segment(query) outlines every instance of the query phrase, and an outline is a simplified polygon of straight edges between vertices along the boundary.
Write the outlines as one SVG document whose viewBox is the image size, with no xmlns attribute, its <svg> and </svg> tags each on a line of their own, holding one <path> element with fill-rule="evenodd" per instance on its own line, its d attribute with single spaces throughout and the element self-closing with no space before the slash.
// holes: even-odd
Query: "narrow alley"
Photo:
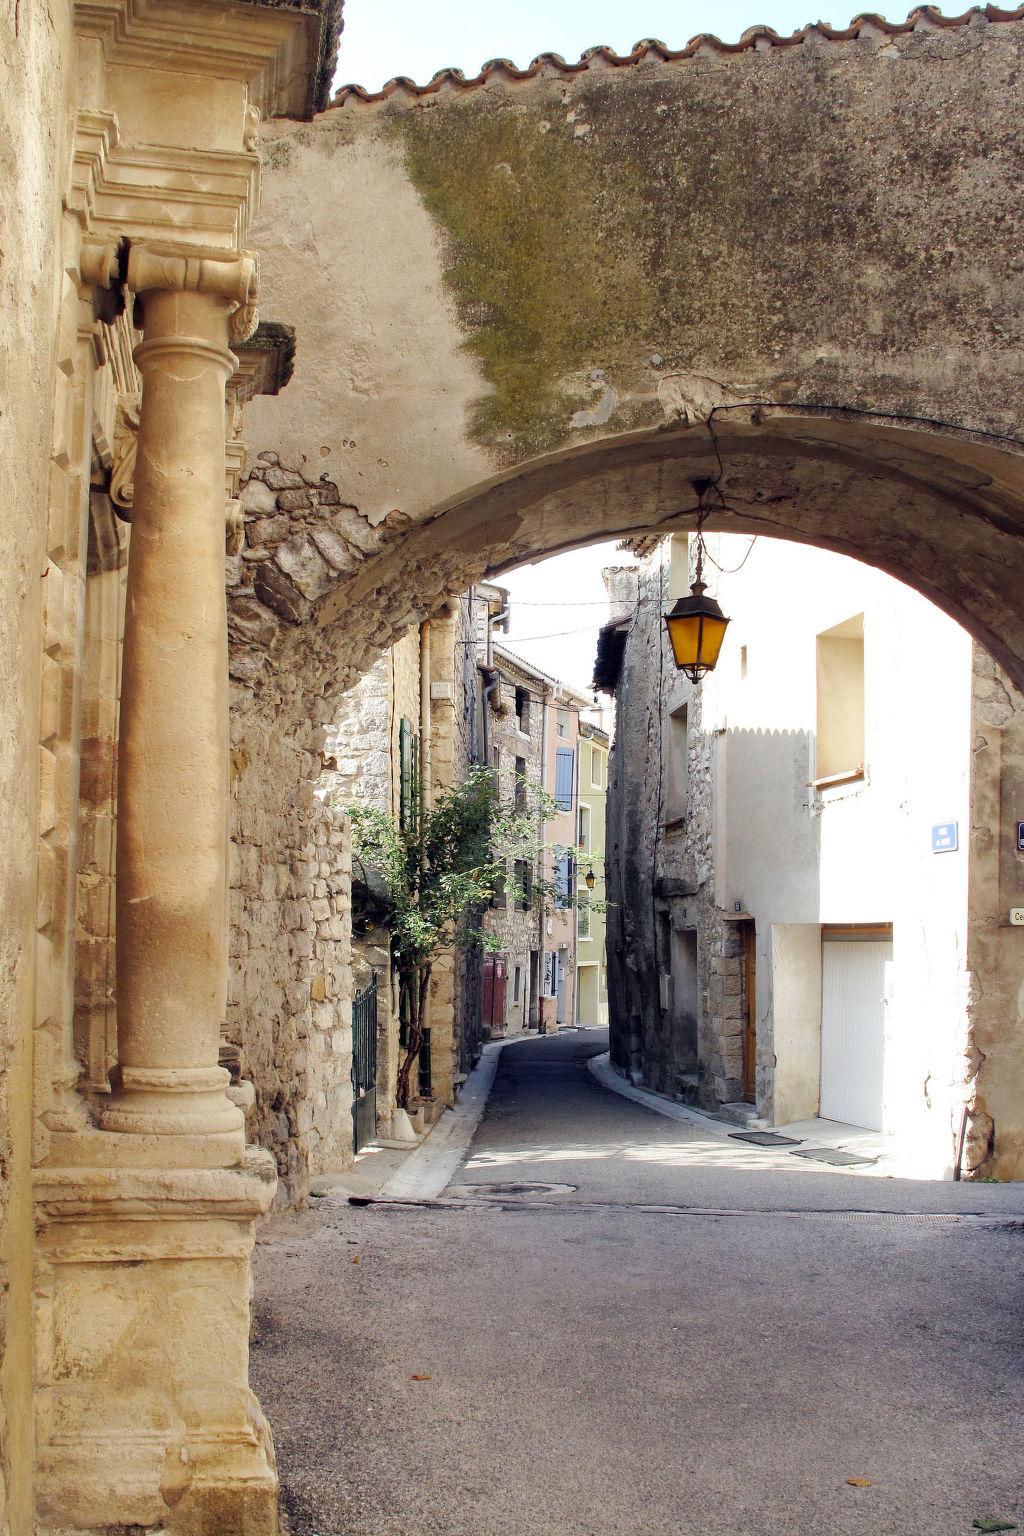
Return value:
<svg viewBox="0 0 1024 1536">
<path fill-rule="evenodd" d="M 830 1169 L 663 1116 L 602 1087 L 588 1063 L 607 1049 L 607 1032 L 588 1030 L 505 1044 L 484 1114 L 463 1162 L 439 1201 L 351 1205 L 341 1188 L 267 1227 L 257 1245 L 253 1381 L 273 1426 L 291 1536 L 390 1536 L 411 1531 L 459 1536 L 686 1532 L 688 1536 L 779 1536 L 812 1531 L 838 1536 L 971 1535 L 978 1520 L 1024 1525 L 1020 1451 L 1024 1211 L 1015 1185 L 921 1182 Z"/>
</svg>

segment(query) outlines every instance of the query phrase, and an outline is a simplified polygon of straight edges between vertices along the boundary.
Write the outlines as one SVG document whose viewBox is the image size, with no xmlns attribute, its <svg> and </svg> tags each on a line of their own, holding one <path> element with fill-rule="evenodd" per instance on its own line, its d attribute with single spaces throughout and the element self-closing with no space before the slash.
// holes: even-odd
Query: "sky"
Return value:
<svg viewBox="0 0 1024 1536">
<path fill-rule="evenodd" d="M 510 631 L 498 639 L 521 657 L 590 696 L 598 628 L 607 620 L 607 601 L 600 573 L 603 566 L 632 563 L 632 558 L 617 551 L 614 543 L 605 543 L 566 553 L 496 578 L 499 584 L 509 589 L 511 598 Z"/>
<path fill-rule="evenodd" d="M 373 91 L 398 74 L 424 85 L 440 68 L 458 67 L 471 77 L 491 58 L 506 57 L 523 68 L 540 52 L 556 52 L 574 62 L 585 49 L 604 43 L 624 54 L 640 39 L 655 37 L 677 49 L 702 31 L 735 42 L 749 26 L 766 23 L 785 35 L 817 19 L 844 28 L 860 8 L 851 0 L 816 0 L 823 9 L 809 15 L 811 0 L 719 0 L 714 4 L 691 0 L 345 0 L 345 23 L 335 84 L 357 83 Z M 607 613 L 600 572 L 603 565 L 626 562 L 611 544 L 565 554 L 500 578 L 512 595 L 511 631 L 503 641 L 527 660 L 585 692 L 589 692 L 598 630 Z M 883 2 L 880 13 L 896 20 L 905 20 L 911 0 L 893 10 Z"/>
<path fill-rule="evenodd" d="M 677 49 L 698 33 L 707 32 L 733 43 L 750 25 L 766 24 L 787 35 L 816 19 L 844 28 L 863 6 L 852 0 L 817 0 L 818 13 L 812 11 L 813 0 L 718 0 L 715 4 L 692 0 L 345 0 L 343 31 L 336 84 L 355 83 L 377 90 L 392 76 L 406 75 L 423 85 L 441 68 L 456 67 L 473 76 L 488 59 L 505 56 L 523 68 L 540 52 L 556 52 L 574 62 L 586 48 L 604 43 L 625 54 L 640 39 L 654 37 Z M 903 21 L 911 7 L 909 1 L 894 8 L 882 1 L 881 14 Z"/>
</svg>

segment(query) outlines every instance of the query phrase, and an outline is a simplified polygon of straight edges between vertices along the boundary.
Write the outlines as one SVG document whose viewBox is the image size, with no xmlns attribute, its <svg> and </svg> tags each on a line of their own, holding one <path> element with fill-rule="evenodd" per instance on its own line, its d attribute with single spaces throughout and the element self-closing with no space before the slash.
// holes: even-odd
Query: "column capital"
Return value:
<svg viewBox="0 0 1024 1536">
<path fill-rule="evenodd" d="M 153 292 L 199 293 L 226 300 L 232 307 L 229 326 L 230 340 L 239 344 L 253 334 L 257 324 L 258 257 L 254 251 L 231 252 L 187 243 L 143 241 L 130 243 L 127 267 L 127 287 L 142 298 Z"/>
</svg>

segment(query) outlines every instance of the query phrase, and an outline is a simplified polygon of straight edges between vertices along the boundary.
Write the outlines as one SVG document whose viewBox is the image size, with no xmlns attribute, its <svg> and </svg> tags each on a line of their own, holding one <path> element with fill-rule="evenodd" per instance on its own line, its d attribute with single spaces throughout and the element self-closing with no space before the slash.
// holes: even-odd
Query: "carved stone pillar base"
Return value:
<svg viewBox="0 0 1024 1536">
<path fill-rule="evenodd" d="M 36 1426 L 38 1515 L 44 1532 L 112 1532 L 126 1526 L 162 1530 L 172 1536 L 277 1536 L 277 1481 L 269 1429 L 248 1386 L 249 1262 L 256 1217 L 268 1209 L 277 1181 L 270 1155 L 252 1148 L 236 1169 L 48 1168 L 36 1174 L 40 1235 L 37 1292 Z"/>
</svg>

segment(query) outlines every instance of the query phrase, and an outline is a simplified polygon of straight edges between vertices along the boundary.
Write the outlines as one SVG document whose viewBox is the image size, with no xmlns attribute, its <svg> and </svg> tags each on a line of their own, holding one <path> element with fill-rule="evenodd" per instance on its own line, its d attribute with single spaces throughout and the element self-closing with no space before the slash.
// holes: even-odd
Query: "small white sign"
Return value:
<svg viewBox="0 0 1024 1536">
<path fill-rule="evenodd" d="M 1020 907 L 1016 907 L 1009 910 L 1009 922 L 1011 926 L 1024 926 L 1024 908 Z"/>
</svg>

